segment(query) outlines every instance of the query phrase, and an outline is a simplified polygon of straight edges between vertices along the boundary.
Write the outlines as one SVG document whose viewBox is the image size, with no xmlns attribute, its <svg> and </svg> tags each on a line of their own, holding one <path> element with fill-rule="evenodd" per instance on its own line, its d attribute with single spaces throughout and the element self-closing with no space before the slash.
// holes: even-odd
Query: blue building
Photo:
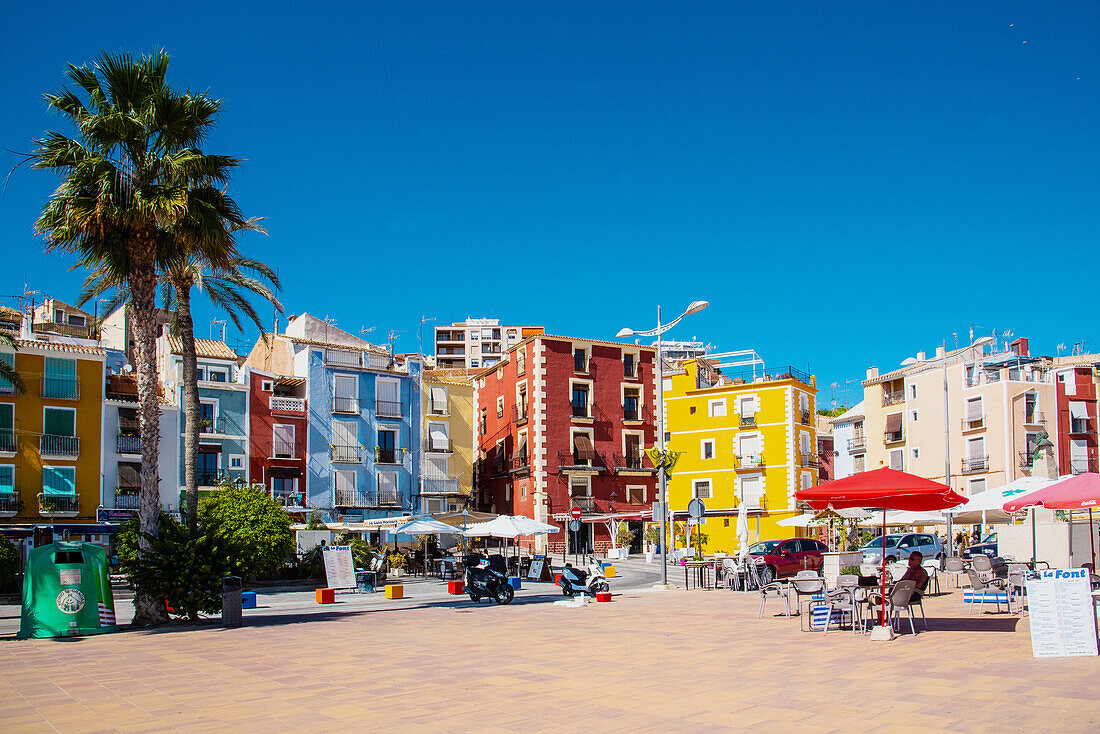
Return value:
<svg viewBox="0 0 1100 734">
<path fill-rule="evenodd" d="M 394 362 L 389 352 L 305 314 L 291 319 L 284 334 L 268 335 L 257 342 L 246 363 L 252 368 L 306 378 L 308 420 L 306 507 L 321 510 L 325 518 L 352 521 L 408 514 L 419 510 L 421 431 L 421 363 L 415 358 Z"/>
<path fill-rule="evenodd" d="M 200 430 L 197 469 L 200 492 L 212 490 L 226 482 L 248 482 L 248 386 L 240 373 L 236 353 L 222 341 L 196 339 L 200 409 Z M 184 424 L 182 373 L 182 348 L 179 338 L 164 333 L 157 341 L 158 367 L 166 401 L 178 408 L 178 423 L 175 439 L 178 443 L 178 488 L 181 493 L 185 487 L 183 460 Z M 162 442 L 172 439 L 168 436 L 162 436 Z M 162 483 L 170 480 L 162 475 Z"/>
</svg>

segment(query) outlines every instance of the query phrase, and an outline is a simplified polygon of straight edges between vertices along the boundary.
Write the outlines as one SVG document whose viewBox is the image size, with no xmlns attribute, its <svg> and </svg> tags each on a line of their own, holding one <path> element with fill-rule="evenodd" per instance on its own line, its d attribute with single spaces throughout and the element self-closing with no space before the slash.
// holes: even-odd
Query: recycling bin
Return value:
<svg viewBox="0 0 1100 734">
<path fill-rule="evenodd" d="M 117 631 L 113 594 L 109 582 L 109 565 L 105 550 L 98 545 L 77 541 L 61 541 L 37 547 L 29 551 L 24 578 L 19 638 L 76 636 Z"/>
</svg>

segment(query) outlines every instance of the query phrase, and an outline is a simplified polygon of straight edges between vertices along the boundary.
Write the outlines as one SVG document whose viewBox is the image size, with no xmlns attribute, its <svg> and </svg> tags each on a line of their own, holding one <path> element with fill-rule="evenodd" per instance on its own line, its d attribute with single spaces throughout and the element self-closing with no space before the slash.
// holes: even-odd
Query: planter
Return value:
<svg viewBox="0 0 1100 734">
<path fill-rule="evenodd" d="M 395 578 L 399 578 L 404 577 L 405 573 L 404 569 L 396 568 L 390 569 L 390 574 Z"/>
<path fill-rule="evenodd" d="M 647 564 L 651 564 L 654 562 L 655 554 L 654 550 L 650 549 L 645 552 L 645 559 Z"/>
</svg>

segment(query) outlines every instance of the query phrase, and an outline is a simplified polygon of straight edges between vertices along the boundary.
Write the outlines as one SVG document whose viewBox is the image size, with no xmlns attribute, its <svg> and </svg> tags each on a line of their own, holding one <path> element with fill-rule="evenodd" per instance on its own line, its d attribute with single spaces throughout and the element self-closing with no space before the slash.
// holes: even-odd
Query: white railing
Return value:
<svg viewBox="0 0 1100 734">
<path fill-rule="evenodd" d="M 305 412 L 305 399 L 293 397 L 277 396 L 272 395 L 269 399 L 269 409 L 290 412 Z"/>
</svg>

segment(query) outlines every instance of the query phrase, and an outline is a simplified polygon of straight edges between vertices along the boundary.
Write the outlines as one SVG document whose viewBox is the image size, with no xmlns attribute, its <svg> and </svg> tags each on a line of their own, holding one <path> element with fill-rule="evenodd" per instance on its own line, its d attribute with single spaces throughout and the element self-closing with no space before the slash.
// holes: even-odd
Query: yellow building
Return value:
<svg viewBox="0 0 1100 734">
<path fill-rule="evenodd" d="M 100 501 L 101 432 L 105 374 L 105 352 L 96 347 L 24 338 L 17 341 L 18 351 L 0 346 L 0 359 L 13 365 L 24 383 L 25 391 L 20 393 L 9 383 L 0 379 L 0 517 L 15 524 L 84 523 L 94 521 Z"/>
<path fill-rule="evenodd" d="M 436 369 L 423 372 L 423 457 L 421 499 L 423 512 L 443 512 L 464 509 L 472 493 L 474 437 L 472 421 L 473 411 L 473 382 L 464 369 Z"/>
<path fill-rule="evenodd" d="M 689 501 L 697 496 L 707 507 L 701 530 L 707 538 L 703 552 L 737 551 L 736 518 L 739 503 L 745 502 L 749 517 L 749 541 L 796 536 L 795 530 L 775 524 L 798 513 L 794 492 L 817 484 L 816 385 L 814 377 L 790 367 L 765 375 L 762 368 L 724 375 L 711 363 L 701 358 L 683 361 L 665 372 L 664 400 L 668 448 L 681 453 L 669 483 L 669 503 L 678 533 L 684 529 Z"/>
</svg>

